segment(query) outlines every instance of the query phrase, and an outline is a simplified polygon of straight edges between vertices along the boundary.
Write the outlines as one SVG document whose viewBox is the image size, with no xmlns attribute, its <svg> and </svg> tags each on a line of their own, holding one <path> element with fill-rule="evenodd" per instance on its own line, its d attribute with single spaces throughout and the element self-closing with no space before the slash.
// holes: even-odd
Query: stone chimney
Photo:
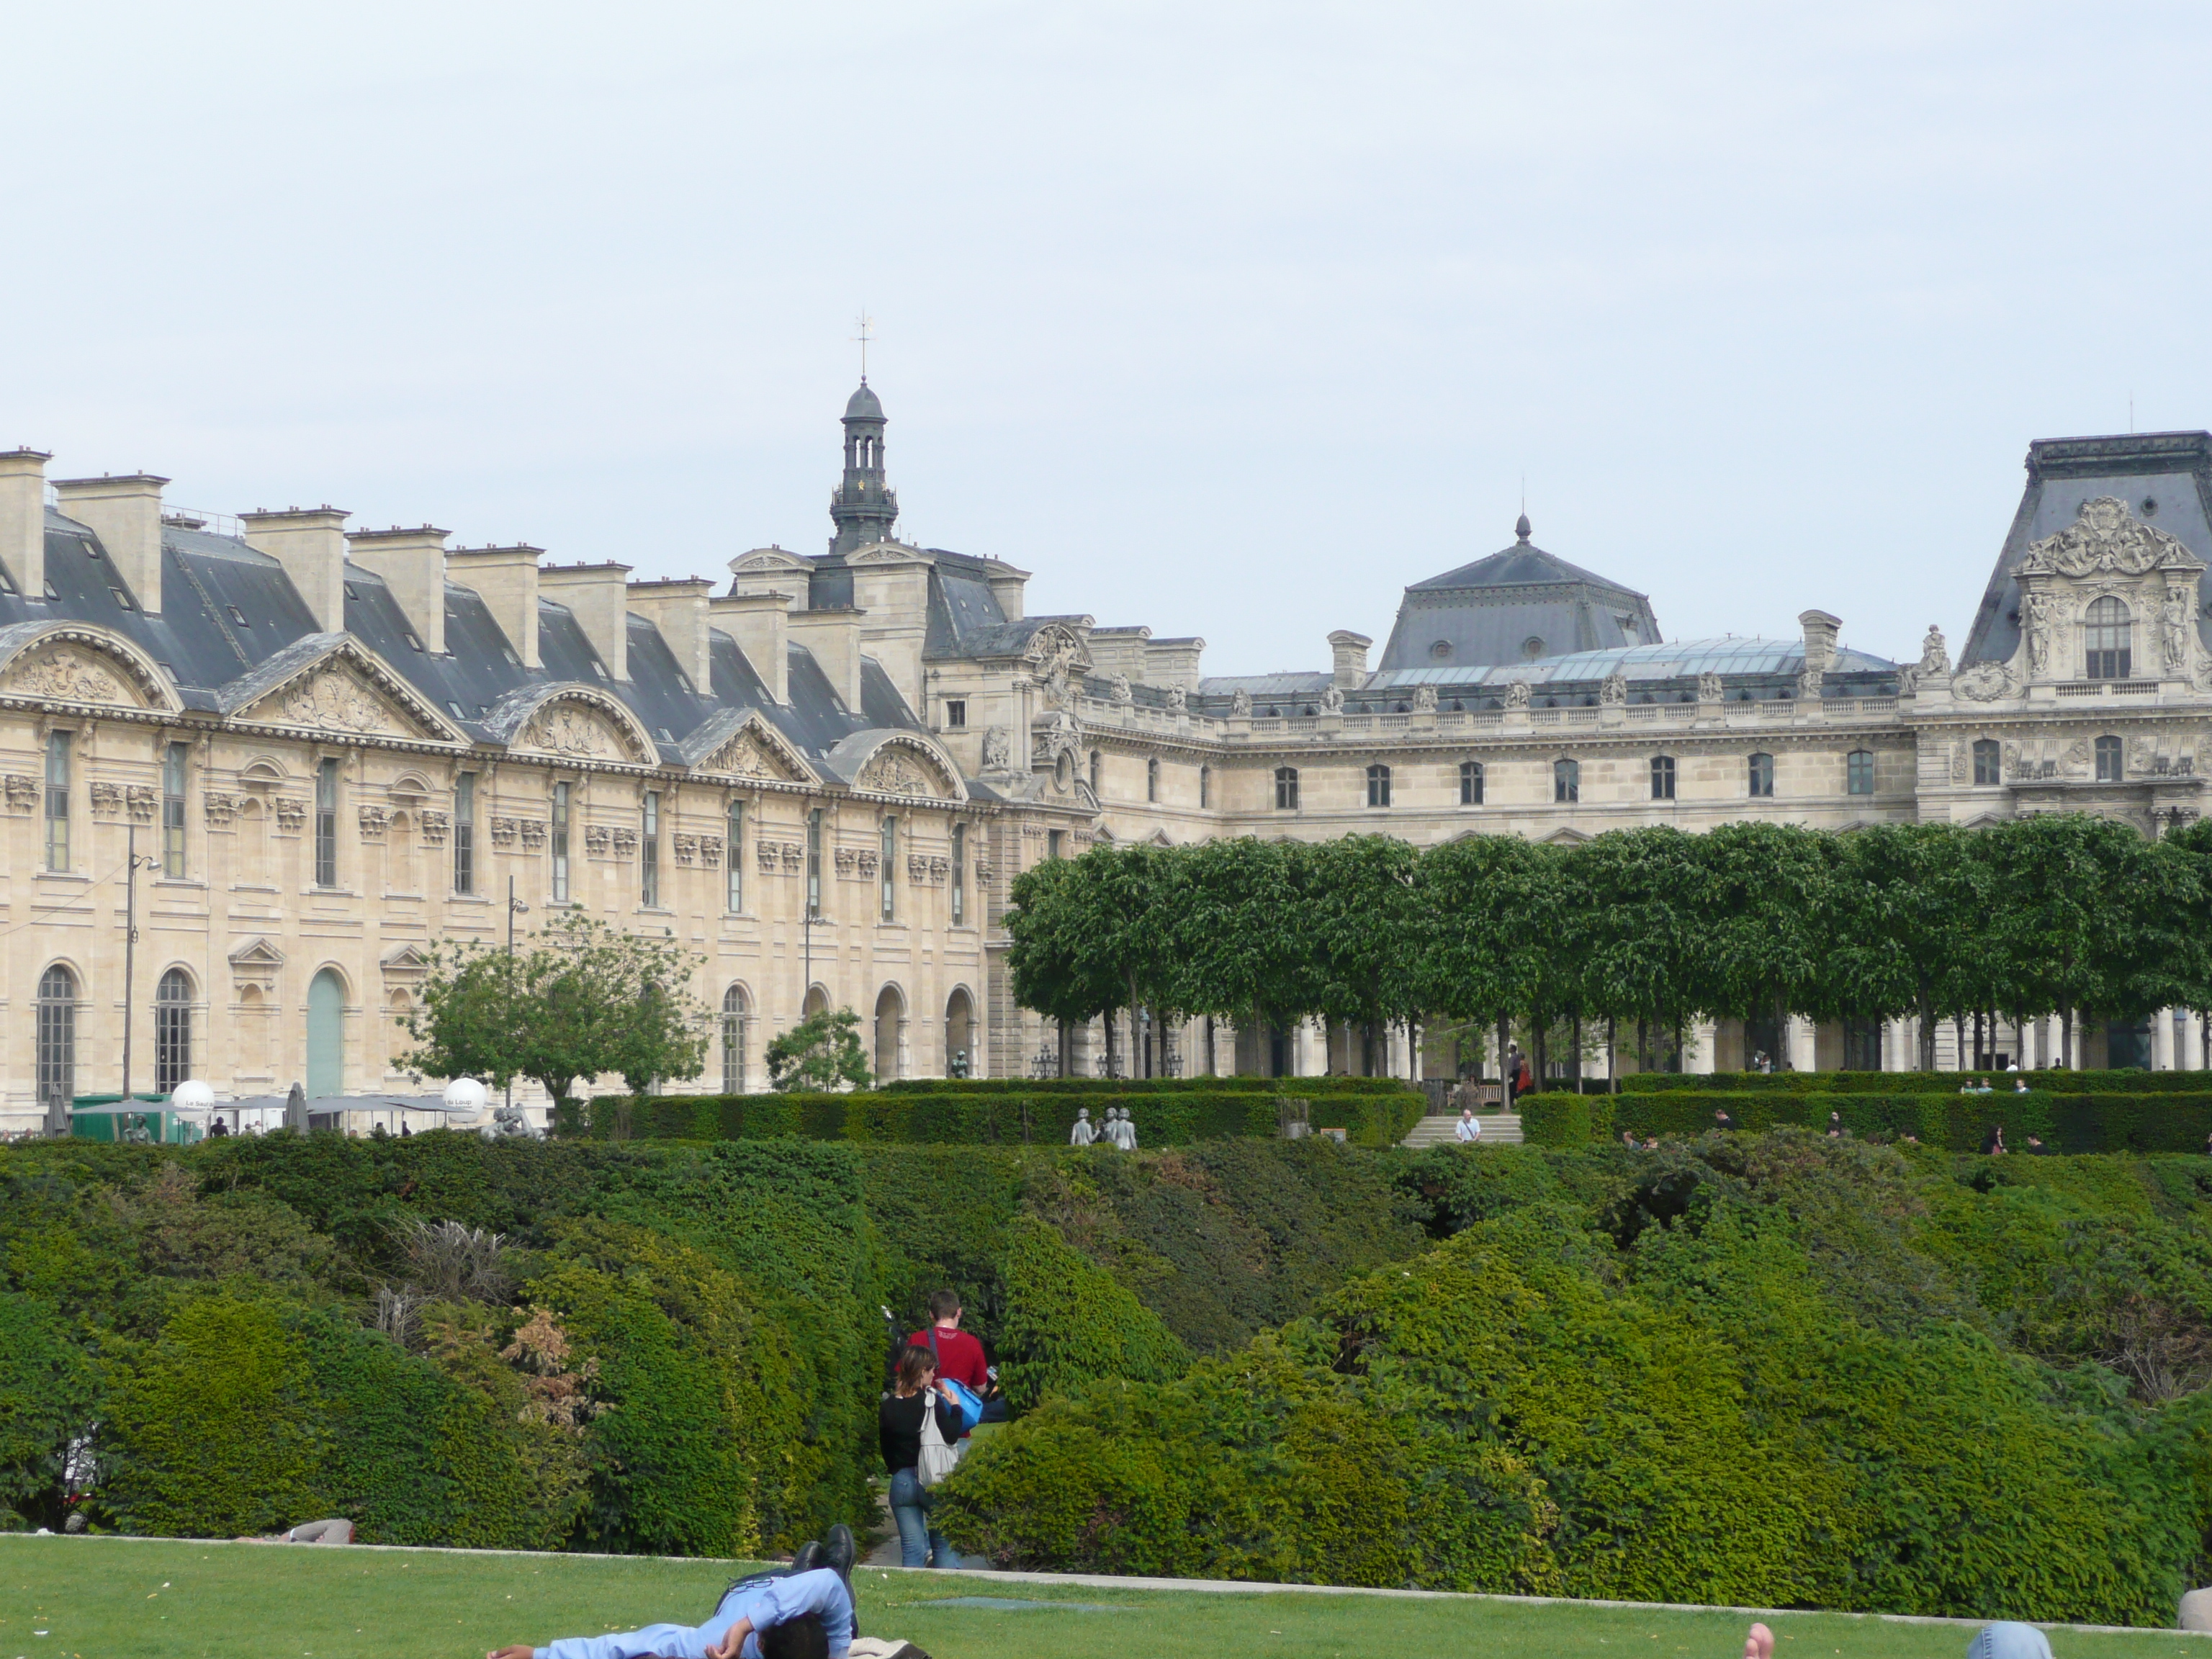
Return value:
<svg viewBox="0 0 2212 1659">
<path fill-rule="evenodd" d="M 425 525 L 413 529 L 392 528 L 386 531 L 353 532 L 347 537 L 352 562 L 380 576 L 428 653 L 447 655 L 445 629 L 446 538 L 449 532 Z"/>
<path fill-rule="evenodd" d="M 712 678 L 708 619 L 713 583 L 703 577 L 628 583 L 627 609 L 653 622 L 696 690 L 704 696 L 711 694 Z"/>
<path fill-rule="evenodd" d="M 629 678 L 627 662 L 628 605 L 627 575 L 633 567 L 614 562 L 542 567 L 538 576 L 541 594 L 568 607 L 614 681 L 626 683 Z"/>
<path fill-rule="evenodd" d="M 1367 678 L 1367 653 L 1373 642 L 1370 638 L 1349 630 L 1339 629 L 1327 636 L 1332 648 L 1333 667 L 1333 685 L 1340 690 L 1353 690 L 1363 684 Z"/>
<path fill-rule="evenodd" d="M 162 605 L 161 573 L 161 494 L 167 479 L 143 474 L 56 481 L 54 486 L 60 512 L 92 530 L 129 591 L 144 612 L 159 615 Z"/>
<path fill-rule="evenodd" d="M 544 550 L 530 544 L 453 549 L 447 556 L 447 579 L 477 593 L 526 669 L 541 667 L 538 635 L 539 561 Z"/>
<path fill-rule="evenodd" d="M 1133 684 L 1146 682 L 1147 665 L 1146 647 L 1152 630 L 1146 625 L 1092 629 L 1087 641 L 1092 661 L 1092 673 L 1103 678 L 1121 674 Z"/>
<path fill-rule="evenodd" d="M 343 572 L 348 553 L 343 525 L 349 514 L 325 505 L 313 509 L 290 508 L 282 511 L 258 511 L 241 516 L 246 545 L 276 559 L 313 616 L 318 632 L 339 632 L 344 629 Z"/>
<path fill-rule="evenodd" d="M 1145 682 L 1162 687 L 1179 687 L 1188 692 L 1196 692 L 1200 677 L 1200 659 L 1206 642 L 1202 638 L 1188 637 L 1146 641 Z"/>
<path fill-rule="evenodd" d="M 781 592 L 765 592 L 713 598 L 708 605 L 709 623 L 725 629 L 777 705 L 789 704 L 788 687 L 789 599 Z"/>
<path fill-rule="evenodd" d="M 792 611 L 786 621 L 792 641 L 808 648 L 848 711 L 860 711 L 862 653 L 861 625 L 866 613 L 855 608 L 831 609 L 824 608 Z"/>
<path fill-rule="evenodd" d="M 1841 623 L 1838 617 L 1818 610 L 1808 610 L 1798 617 L 1802 631 L 1805 666 L 1808 672 L 1823 672 L 1833 665 Z"/>
<path fill-rule="evenodd" d="M 1021 620 L 1024 614 L 1024 588 L 1031 574 L 994 560 L 985 579 L 1008 622 Z"/>
<path fill-rule="evenodd" d="M 50 454 L 21 447 L 10 452 L 0 452 L 0 562 L 20 593 L 27 599 L 40 600 L 44 598 L 45 572 L 44 550 L 45 485 L 44 469 Z"/>
</svg>

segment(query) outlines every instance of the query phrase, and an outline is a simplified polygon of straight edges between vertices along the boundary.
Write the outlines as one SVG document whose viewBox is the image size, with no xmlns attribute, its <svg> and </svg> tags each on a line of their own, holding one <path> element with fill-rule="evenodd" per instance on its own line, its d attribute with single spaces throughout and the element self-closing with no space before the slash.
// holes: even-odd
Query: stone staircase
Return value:
<svg viewBox="0 0 2212 1659">
<path fill-rule="evenodd" d="M 1455 1144 L 1457 1113 L 1425 1115 L 1401 1142 L 1404 1146 L 1415 1149 L 1442 1144 Z M 1522 1145 L 1521 1121 L 1517 1114 L 1477 1115 L 1476 1121 L 1482 1128 L 1482 1146 Z"/>
</svg>

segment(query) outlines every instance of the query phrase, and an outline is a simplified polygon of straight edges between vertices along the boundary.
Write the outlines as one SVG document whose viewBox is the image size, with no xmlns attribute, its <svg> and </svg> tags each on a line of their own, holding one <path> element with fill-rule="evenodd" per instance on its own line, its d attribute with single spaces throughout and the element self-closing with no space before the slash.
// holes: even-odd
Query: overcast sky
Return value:
<svg viewBox="0 0 2212 1659">
<path fill-rule="evenodd" d="M 1210 672 L 1326 667 L 1332 628 L 1387 637 L 1401 586 L 1507 544 L 1525 483 L 1538 544 L 1650 593 L 1666 636 L 1794 633 L 1808 605 L 1840 614 L 1847 644 L 1909 657 L 1930 619 L 1960 641 L 2018 498 L 2029 440 L 2129 428 L 2212 426 L 2206 307 L 2209 9 L 2201 5 L 1224 4 L 581 5 L 114 5 L 2 8 L 0 440 L 54 451 L 52 477 L 146 469 L 170 476 L 173 502 L 227 512 L 329 501 L 367 526 L 434 521 L 462 544 L 532 540 L 561 560 L 618 558 L 644 576 L 714 575 L 752 545 L 820 550 L 864 306 L 906 536 L 1030 568 L 1030 608 L 1206 637 Z"/>
</svg>

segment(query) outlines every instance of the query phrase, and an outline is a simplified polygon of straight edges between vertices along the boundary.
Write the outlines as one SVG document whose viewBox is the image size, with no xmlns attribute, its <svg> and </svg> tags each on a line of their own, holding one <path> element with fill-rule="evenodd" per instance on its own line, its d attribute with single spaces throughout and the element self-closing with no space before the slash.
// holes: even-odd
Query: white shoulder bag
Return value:
<svg viewBox="0 0 2212 1659">
<path fill-rule="evenodd" d="M 961 1456 L 960 1444 L 945 1441 L 937 1419 L 938 1392 L 933 1388 L 924 1394 L 917 1477 L 923 1488 L 933 1488 L 952 1472 Z"/>
</svg>

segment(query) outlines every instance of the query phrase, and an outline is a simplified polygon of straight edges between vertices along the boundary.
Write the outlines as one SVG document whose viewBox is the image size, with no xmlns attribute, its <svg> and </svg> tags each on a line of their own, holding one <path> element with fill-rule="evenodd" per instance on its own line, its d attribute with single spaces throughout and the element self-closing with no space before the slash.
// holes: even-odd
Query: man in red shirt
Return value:
<svg viewBox="0 0 2212 1659">
<path fill-rule="evenodd" d="M 932 1293 L 928 1302 L 933 1326 L 910 1336 L 909 1346 L 930 1349 L 937 1355 L 939 1376 L 961 1382 L 981 1397 L 989 1385 L 986 1357 L 980 1340 L 959 1329 L 963 1311 L 957 1294 L 949 1289 Z"/>
</svg>

